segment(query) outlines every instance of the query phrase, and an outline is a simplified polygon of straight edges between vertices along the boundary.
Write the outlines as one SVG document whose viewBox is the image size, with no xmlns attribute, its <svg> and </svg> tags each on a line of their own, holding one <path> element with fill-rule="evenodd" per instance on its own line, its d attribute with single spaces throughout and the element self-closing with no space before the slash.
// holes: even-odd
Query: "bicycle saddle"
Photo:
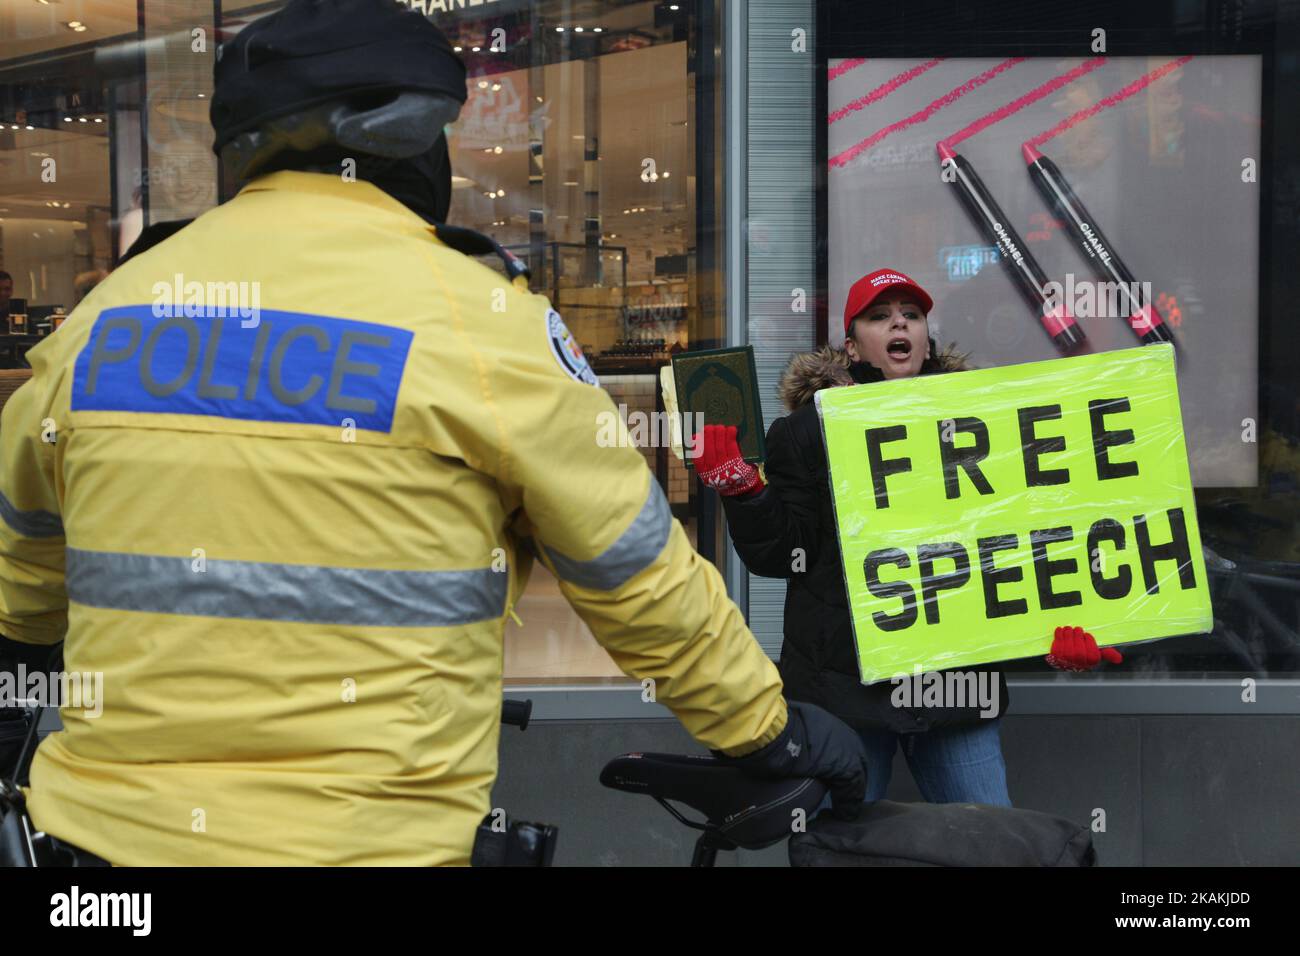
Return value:
<svg viewBox="0 0 1300 956">
<path fill-rule="evenodd" d="M 813 778 L 760 779 L 746 774 L 739 768 L 714 757 L 655 753 L 631 753 L 612 759 L 601 772 L 600 782 L 608 788 L 651 795 L 686 825 L 711 832 L 738 848 L 754 850 L 772 845 L 792 835 L 795 809 L 803 809 L 805 820 L 814 816 L 826 793 L 825 785 Z M 705 815 L 705 823 L 690 822 L 665 801 L 679 802 Z"/>
</svg>

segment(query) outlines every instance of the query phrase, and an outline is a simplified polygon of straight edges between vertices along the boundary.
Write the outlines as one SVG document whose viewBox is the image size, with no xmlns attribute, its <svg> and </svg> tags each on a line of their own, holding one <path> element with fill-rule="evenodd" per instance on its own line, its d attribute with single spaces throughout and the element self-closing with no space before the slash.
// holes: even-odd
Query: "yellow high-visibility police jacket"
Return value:
<svg viewBox="0 0 1300 956">
<path fill-rule="evenodd" d="M 600 440 L 617 411 L 548 301 L 448 246 L 423 219 L 370 184 L 317 173 L 278 172 L 253 181 L 235 197 L 112 273 L 29 358 L 35 374 L 7 403 L 0 431 L 0 635 L 27 643 L 65 642 L 65 671 L 103 675 L 102 713 L 63 704 L 63 729 L 42 742 L 32 767 L 29 806 L 36 826 L 118 864 L 466 864 L 496 773 L 505 621 L 524 588 L 534 552 L 556 575 L 565 596 L 624 672 L 654 681 L 656 695 L 701 743 L 740 755 L 775 739 L 787 721 L 780 681 L 712 567 L 694 552 L 639 451 Z M 598 783 L 575 779 L 574 796 Z"/>
</svg>

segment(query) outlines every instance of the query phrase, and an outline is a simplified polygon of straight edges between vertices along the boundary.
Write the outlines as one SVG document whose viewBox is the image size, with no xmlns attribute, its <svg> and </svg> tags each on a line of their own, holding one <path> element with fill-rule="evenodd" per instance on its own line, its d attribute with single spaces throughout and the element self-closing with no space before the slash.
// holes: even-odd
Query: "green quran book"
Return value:
<svg viewBox="0 0 1300 956">
<path fill-rule="evenodd" d="M 741 454 L 747 462 L 761 462 L 765 456 L 763 417 L 752 345 L 741 347 L 679 353 L 672 358 L 678 409 L 683 415 L 685 435 L 692 436 L 704 425 L 735 425 Z M 688 454 L 686 461 L 693 465 L 693 460 Z"/>
</svg>

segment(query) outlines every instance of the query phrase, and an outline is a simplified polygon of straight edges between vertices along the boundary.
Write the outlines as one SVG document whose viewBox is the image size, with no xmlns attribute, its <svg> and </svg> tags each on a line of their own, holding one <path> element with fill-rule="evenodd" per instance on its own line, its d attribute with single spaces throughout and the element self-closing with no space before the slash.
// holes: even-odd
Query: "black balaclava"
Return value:
<svg viewBox="0 0 1300 956">
<path fill-rule="evenodd" d="M 293 170 L 339 174 L 344 158 L 356 161 L 356 175 L 359 180 L 370 182 L 429 221 L 441 223 L 446 221 L 452 197 L 451 166 L 447 140 L 443 134 L 428 152 L 412 158 L 399 160 L 350 153 L 337 147 L 329 147 L 306 153 L 289 151 L 281 154 L 260 170 L 259 174 L 282 170 Z"/>
<path fill-rule="evenodd" d="M 445 222 L 450 208 L 452 188 L 450 157 L 445 134 L 429 151 L 411 159 L 393 163 L 385 168 L 364 169 L 365 163 L 358 162 L 358 178 L 366 179 L 428 220 L 441 223 Z"/>
</svg>

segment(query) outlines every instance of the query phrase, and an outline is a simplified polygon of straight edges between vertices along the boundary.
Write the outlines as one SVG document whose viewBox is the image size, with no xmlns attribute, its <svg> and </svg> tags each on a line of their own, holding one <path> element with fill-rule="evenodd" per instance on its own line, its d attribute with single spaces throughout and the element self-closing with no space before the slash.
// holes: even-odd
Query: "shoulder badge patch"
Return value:
<svg viewBox="0 0 1300 956">
<path fill-rule="evenodd" d="M 599 385 L 598 379 L 588 362 L 579 345 L 557 311 L 549 308 L 546 315 L 548 339 L 552 353 L 565 373 L 577 381 L 592 385 Z"/>
</svg>

